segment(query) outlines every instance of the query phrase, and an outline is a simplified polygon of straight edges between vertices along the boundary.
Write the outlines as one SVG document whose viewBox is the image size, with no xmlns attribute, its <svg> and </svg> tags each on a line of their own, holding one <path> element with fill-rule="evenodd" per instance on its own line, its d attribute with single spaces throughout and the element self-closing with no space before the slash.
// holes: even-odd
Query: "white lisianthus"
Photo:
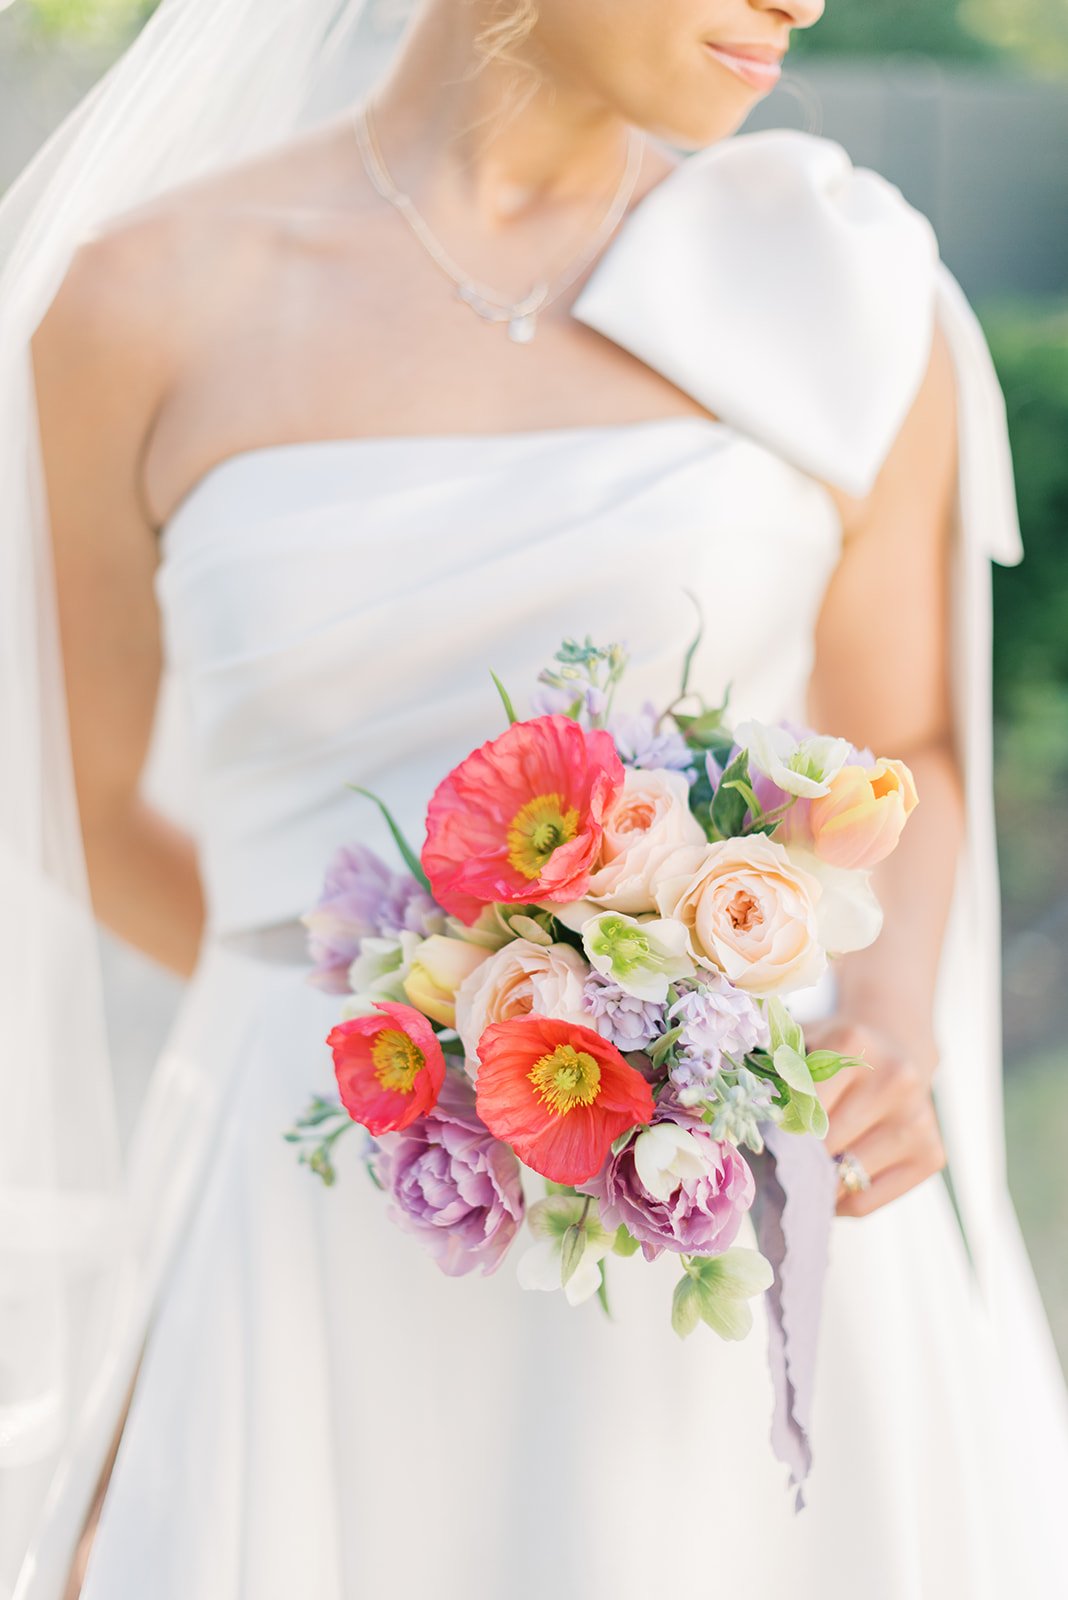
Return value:
<svg viewBox="0 0 1068 1600">
<path fill-rule="evenodd" d="M 600 1284 L 600 1263 L 611 1250 L 613 1241 L 600 1222 L 596 1207 L 577 1196 L 560 1194 L 535 1202 L 527 1211 L 527 1221 L 537 1240 L 517 1261 L 517 1278 L 521 1287 L 529 1290 L 554 1291 L 563 1288 L 568 1302 L 573 1306 L 583 1303 L 596 1293 Z M 572 1225 L 583 1227 L 583 1248 L 580 1260 L 564 1285 L 562 1255 L 564 1236 Z"/>
<path fill-rule="evenodd" d="M 364 1011 L 370 1009 L 370 1001 L 382 999 L 408 1004 L 404 983 L 417 953 L 424 942 L 423 936 L 407 929 L 394 936 L 367 936 L 361 940 L 359 953 L 349 967 L 348 981 L 357 998 L 368 1002 L 358 1009 Z"/>
<path fill-rule="evenodd" d="M 656 917 L 641 919 L 606 910 L 586 922 L 582 930 L 583 946 L 591 965 L 600 973 L 615 980 L 626 992 L 642 1000 L 658 1003 L 666 1001 L 670 983 L 695 974 L 695 964 L 688 950 L 688 931 L 680 921 Z"/>
<path fill-rule="evenodd" d="M 799 844 L 786 843 L 785 848 L 792 861 L 819 881 L 823 890 L 816 904 L 816 921 L 820 941 L 830 957 L 834 957 L 868 947 L 880 935 L 883 919 L 883 909 L 871 885 L 869 871 L 834 866 L 820 858 L 814 851 Z"/>
<path fill-rule="evenodd" d="M 814 735 L 798 740 L 785 728 L 751 719 L 741 723 L 734 730 L 735 743 L 748 750 L 751 764 L 788 793 L 805 798 L 827 794 L 832 779 L 849 759 L 852 749 L 848 740 L 822 735 Z"/>
<path fill-rule="evenodd" d="M 604 819 L 599 865 L 590 877 L 587 897 L 601 908 L 632 914 L 653 911 L 658 865 L 670 851 L 681 845 L 704 844 L 706 835 L 689 806 L 689 784 L 684 773 L 666 769 L 626 769 L 624 787 Z"/>
<path fill-rule="evenodd" d="M 690 1130 L 672 1122 L 661 1122 L 639 1133 L 633 1144 L 633 1155 L 637 1176 L 649 1194 L 665 1203 L 682 1183 L 693 1182 L 716 1170 L 715 1149 L 706 1138 L 703 1145 Z"/>
</svg>

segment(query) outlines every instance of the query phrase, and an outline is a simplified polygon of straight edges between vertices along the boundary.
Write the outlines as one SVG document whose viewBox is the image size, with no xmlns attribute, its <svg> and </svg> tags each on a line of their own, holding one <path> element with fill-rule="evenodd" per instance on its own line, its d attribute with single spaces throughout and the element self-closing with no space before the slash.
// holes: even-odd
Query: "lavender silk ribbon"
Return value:
<svg viewBox="0 0 1068 1600">
<path fill-rule="evenodd" d="M 810 1134 L 787 1133 L 771 1122 L 760 1125 L 766 1147 L 759 1156 L 746 1152 L 756 1180 L 756 1196 L 751 1213 L 760 1250 L 774 1267 L 775 1280 L 766 1293 L 768 1324 L 768 1356 L 774 1394 L 771 1441 L 775 1456 L 790 1468 L 790 1487 L 796 1486 L 795 1514 L 805 1506 L 802 1486 L 812 1465 L 811 1425 L 821 1304 L 837 1190 L 837 1166 L 822 1140 Z"/>
</svg>

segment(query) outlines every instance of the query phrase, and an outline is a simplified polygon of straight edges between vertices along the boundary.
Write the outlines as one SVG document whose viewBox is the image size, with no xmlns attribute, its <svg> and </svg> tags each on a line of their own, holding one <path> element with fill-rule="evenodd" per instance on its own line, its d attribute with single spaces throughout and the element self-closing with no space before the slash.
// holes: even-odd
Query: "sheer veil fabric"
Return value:
<svg viewBox="0 0 1068 1600">
<path fill-rule="evenodd" d="M 5 984 L 0 1037 L 0 1594 L 54 1600 L 122 1403 L 158 1279 L 211 1129 L 194 1107 L 160 1156 L 151 1205 L 135 1204 L 119 1154 L 97 952 L 73 792 L 28 344 L 77 247 L 102 221 L 202 172 L 282 140 L 329 97 L 364 4 L 353 0 L 164 0 L 134 45 L 64 124 L 0 205 L 0 663 L 0 740 L 6 771 L 0 790 L 0 946 Z M 1015 1384 L 1044 1397 L 1063 1392 L 1036 1307 L 1019 1299 L 1034 1292 L 1005 1181 L 1001 1112 L 998 895 L 991 780 L 989 562 L 1021 558 L 1003 402 L 982 334 L 926 223 L 886 181 L 853 168 L 837 145 L 795 134 L 742 135 L 690 159 L 639 204 L 599 261 L 573 313 L 669 377 L 728 423 L 752 433 L 804 469 L 858 493 L 871 481 L 921 379 L 935 316 L 949 337 L 959 379 L 960 465 L 952 592 L 952 649 L 957 737 L 966 775 L 967 829 L 938 987 L 939 1112 L 978 1286 L 977 1308 Z M 795 268 L 796 298 L 780 298 L 759 352 L 733 308 L 760 292 L 759 266 L 785 247 Z M 1048 1462 L 1034 1462 L 1037 1490 L 1053 1499 L 1068 1434 L 1064 1413 L 1048 1417 Z M 845 316 L 838 361 L 813 360 L 803 330 Z"/>
<path fill-rule="evenodd" d="M 0 1593 L 11 1593 L 19 1570 L 34 1592 L 55 1592 L 105 1448 L 143 1320 L 144 1252 L 149 1249 L 154 1219 L 130 1215 L 120 1163 L 95 924 L 91 912 L 72 779 L 28 341 L 62 280 L 74 250 L 104 221 L 202 173 L 282 140 L 322 99 L 365 6 L 357 0 L 164 0 L 136 41 L 64 122 L 0 203 L 0 735 L 5 771 L 0 790 L 0 960 L 4 977 L 0 1038 Z M 48 1543 L 23 1563 L 43 1518 L 50 1528 Z"/>
</svg>

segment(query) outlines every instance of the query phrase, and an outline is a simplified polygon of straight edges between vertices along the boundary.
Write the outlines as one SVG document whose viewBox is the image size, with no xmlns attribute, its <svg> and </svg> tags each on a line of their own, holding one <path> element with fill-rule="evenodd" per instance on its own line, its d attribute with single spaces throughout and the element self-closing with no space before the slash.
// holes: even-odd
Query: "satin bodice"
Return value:
<svg viewBox="0 0 1068 1600">
<path fill-rule="evenodd" d="M 333 848 L 359 837 L 392 860 L 397 853 L 376 807 L 348 786 L 369 788 L 388 805 L 418 850 L 427 799 L 447 769 L 505 725 L 491 670 L 503 681 L 523 716 L 538 673 L 566 636 L 624 641 L 632 658 L 620 700 L 624 708 L 668 703 L 678 691 L 685 651 L 699 624 L 688 590 L 700 601 L 705 627 L 690 679 L 714 703 L 730 681 L 732 710 L 768 718 L 802 713 L 818 607 L 839 552 L 842 527 L 828 490 L 764 446 L 709 418 L 677 418 L 511 434 L 344 439 L 264 448 L 230 457 L 189 491 L 164 528 L 157 582 L 167 657 L 184 697 L 196 771 L 203 870 L 211 922 L 220 934 L 288 920 L 313 904 Z"/>
</svg>

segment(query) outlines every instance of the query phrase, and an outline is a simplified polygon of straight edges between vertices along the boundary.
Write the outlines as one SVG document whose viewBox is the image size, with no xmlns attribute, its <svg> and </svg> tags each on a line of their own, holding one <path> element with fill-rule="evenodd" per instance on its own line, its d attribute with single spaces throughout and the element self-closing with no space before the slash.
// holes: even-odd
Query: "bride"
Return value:
<svg viewBox="0 0 1068 1600">
<path fill-rule="evenodd" d="M 734 134 L 823 0 L 421 0 L 372 90 L 309 122 L 360 8 L 315 0 L 165 0 L 137 43 L 47 149 L 0 211 L 6 573 L 4 729 L 12 777 L 4 856 L 8 1123 L 3 1138 L 2 1592 L 26 1600 L 448 1597 L 849 1596 L 874 1600 L 1068 1594 L 1060 1515 L 1068 1474 L 1065 1391 L 1004 1181 L 998 1054 L 997 901 L 989 791 L 989 561 L 1020 559 L 1004 418 L 983 337 L 922 216 L 829 141 L 795 133 Z M 510 1271 L 457 1284 L 396 1238 L 348 1140 L 328 1196 L 280 1138 L 312 1091 L 328 1092 L 334 999 L 310 986 L 302 925 L 334 848 L 358 838 L 396 862 L 384 824 L 346 785 L 375 789 L 416 837 L 433 782 L 494 727 L 489 666 L 519 690 L 569 634 L 628 641 L 639 696 L 670 699 L 690 621 L 684 589 L 702 592 L 709 622 L 693 677 L 741 715 L 797 717 L 908 761 L 923 799 L 903 844 L 877 877 L 886 927 L 807 1001 L 807 1036 L 873 1062 L 822 1085 L 831 1152 L 851 1151 L 870 1185 L 839 1194 L 822 1320 L 804 1509 L 797 1511 L 766 1438 L 772 1402 L 761 1321 L 742 1345 L 672 1337 L 657 1267 L 618 1275 L 614 1321 L 518 1290 Z M 190 981 L 123 1169 L 115 1158 L 80 845 L 96 918 Z M 189 827 L 146 798 L 142 780 L 161 683 L 177 686 L 196 801 Z"/>
</svg>

